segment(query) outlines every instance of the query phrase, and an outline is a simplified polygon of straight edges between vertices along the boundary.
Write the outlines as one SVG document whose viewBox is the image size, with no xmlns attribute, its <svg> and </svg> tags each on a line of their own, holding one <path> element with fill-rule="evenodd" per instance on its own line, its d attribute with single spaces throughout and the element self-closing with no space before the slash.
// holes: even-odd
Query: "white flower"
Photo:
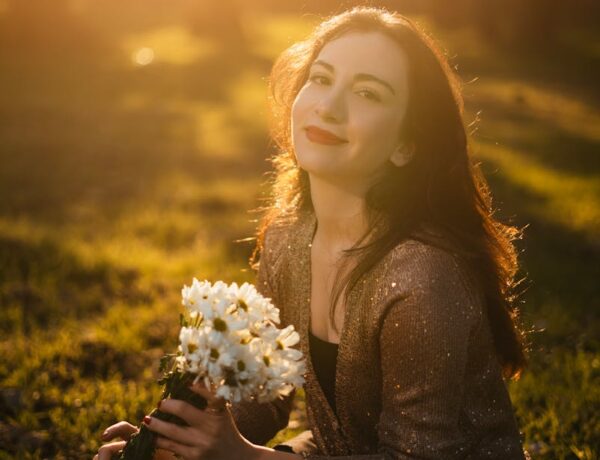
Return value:
<svg viewBox="0 0 600 460">
<path fill-rule="evenodd" d="M 228 285 L 221 281 L 212 284 L 207 281 L 200 282 L 195 277 L 191 287 L 184 286 L 182 290 L 182 303 L 187 309 L 193 321 L 180 329 L 178 355 L 175 361 L 176 368 L 181 372 L 190 372 L 196 374 L 196 381 L 203 380 L 207 386 L 214 386 L 217 395 L 229 401 L 254 400 L 265 402 L 289 393 L 295 387 L 301 386 L 304 382 L 305 364 L 300 351 L 291 347 L 299 343 L 299 335 L 291 325 L 279 330 L 275 325 L 280 323 L 279 311 L 270 301 L 259 293 L 253 285 L 246 283 L 239 286 L 235 283 Z"/>
<path fill-rule="evenodd" d="M 211 284 L 207 281 L 200 282 L 195 278 L 193 278 L 192 287 L 184 286 L 182 289 L 182 304 L 189 310 L 191 318 L 194 318 L 201 312 L 209 308 L 212 303 L 214 298 Z"/>
<path fill-rule="evenodd" d="M 210 325 L 213 330 L 226 334 L 235 331 L 247 328 L 247 320 L 244 318 L 236 314 L 230 298 L 218 299 L 213 303 L 212 308 L 205 313 L 204 317 L 208 320 L 206 326 Z"/>
<path fill-rule="evenodd" d="M 234 288 L 236 288 L 236 295 L 238 304 L 249 316 L 251 322 L 271 321 L 277 324 L 280 322 L 279 309 L 273 306 L 269 298 L 265 298 L 261 295 L 258 292 L 254 286 L 248 283 L 243 283 L 238 289 L 237 284 L 233 283 Z"/>
</svg>

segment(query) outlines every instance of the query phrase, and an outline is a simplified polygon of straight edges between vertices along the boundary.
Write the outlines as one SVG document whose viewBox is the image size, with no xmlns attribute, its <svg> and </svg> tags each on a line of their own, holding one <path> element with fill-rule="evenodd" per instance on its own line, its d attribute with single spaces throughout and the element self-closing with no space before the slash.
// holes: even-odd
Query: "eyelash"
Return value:
<svg viewBox="0 0 600 460">
<path fill-rule="evenodd" d="M 381 100 L 377 94 L 369 90 L 362 90 L 358 92 L 361 93 L 366 93 L 370 95 L 370 96 L 366 98 L 372 100 L 376 102 L 380 102 Z"/>
<path fill-rule="evenodd" d="M 361 90 L 357 93 L 366 93 L 370 95 L 370 96 L 366 98 L 375 102 L 380 102 L 381 100 L 379 96 L 374 92 L 370 90 Z M 318 84 L 322 84 L 316 80 L 321 79 L 328 79 L 327 77 L 319 75 L 314 75 L 309 78 L 309 80 L 314 82 Z"/>
<path fill-rule="evenodd" d="M 328 78 L 320 75 L 314 75 L 309 78 L 310 81 L 313 81 L 318 84 L 321 84 L 317 82 L 317 79 L 323 78 L 326 79 Z"/>
</svg>

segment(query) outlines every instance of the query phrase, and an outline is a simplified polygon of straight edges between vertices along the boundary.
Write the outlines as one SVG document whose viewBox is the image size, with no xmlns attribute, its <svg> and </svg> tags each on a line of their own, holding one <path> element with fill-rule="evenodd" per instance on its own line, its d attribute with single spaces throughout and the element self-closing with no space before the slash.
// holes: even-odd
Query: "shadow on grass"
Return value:
<svg viewBox="0 0 600 460">
<path fill-rule="evenodd" d="M 14 333 L 18 331 L 27 335 L 33 330 L 41 328 L 48 330 L 57 326 L 67 319 L 90 319 L 105 312 L 112 303 L 119 300 L 134 304 L 151 302 L 151 295 L 141 290 L 137 285 L 139 274 L 135 269 L 118 268 L 101 261 L 96 261 L 92 264 L 83 262 L 56 242 L 47 239 L 33 243 L 6 237 L 0 237 L 0 297 L 3 307 L 0 311 L 0 330 L 4 333 Z"/>
<path fill-rule="evenodd" d="M 598 314 L 599 301 L 597 282 L 600 277 L 600 268 L 596 262 L 600 256 L 600 247 L 578 233 L 540 219 L 528 211 L 533 207 L 548 207 L 545 198 L 535 194 L 529 189 L 510 182 L 505 176 L 486 173 L 490 186 L 494 192 L 495 203 L 499 203 L 498 217 L 505 222 L 509 222 L 521 228 L 527 225 L 523 240 L 515 242 L 519 248 L 521 265 L 520 276 L 525 276 L 522 311 L 526 322 L 545 331 L 536 333 L 532 336 L 535 346 L 563 346 L 571 350 L 583 345 L 585 349 L 596 350 L 600 344 L 596 338 L 600 325 Z"/>
<path fill-rule="evenodd" d="M 526 151 L 528 156 L 545 167 L 584 177 L 597 176 L 600 168 L 600 157 L 596 154 L 600 148 L 600 142 L 576 135 L 561 127 L 559 123 L 548 120 L 540 120 L 522 112 L 526 107 L 526 102 L 517 100 L 510 103 L 503 103 L 499 101 L 477 101 L 477 108 L 483 111 L 485 119 L 481 131 L 476 135 L 491 140 L 499 140 L 520 151 Z"/>
<path fill-rule="evenodd" d="M 567 90 L 579 98 L 597 106 L 600 102 L 600 93 L 597 82 L 600 78 L 600 61 L 595 53 L 588 51 L 594 48 L 592 43 L 581 43 L 579 47 L 540 48 L 533 51 L 517 50 L 504 50 L 497 48 L 488 48 L 486 55 L 468 56 L 463 56 L 458 46 L 469 47 L 469 43 L 464 42 L 455 44 L 453 48 L 459 54 L 455 59 L 459 66 L 461 75 L 465 75 L 467 80 L 477 76 L 484 79 L 488 76 L 499 79 L 509 79 L 518 76 L 519 80 L 529 85 L 547 85 L 560 92 Z"/>
</svg>

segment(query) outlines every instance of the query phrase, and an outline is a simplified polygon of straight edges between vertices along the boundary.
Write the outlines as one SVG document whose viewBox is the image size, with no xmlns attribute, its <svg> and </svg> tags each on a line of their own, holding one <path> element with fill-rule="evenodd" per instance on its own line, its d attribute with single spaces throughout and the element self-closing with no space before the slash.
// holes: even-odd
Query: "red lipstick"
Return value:
<svg viewBox="0 0 600 460">
<path fill-rule="evenodd" d="M 319 128 L 315 126 L 309 126 L 305 128 L 306 134 L 309 140 L 316 143 L 328 145 L 336 145 L 348 142 L 343 139 L 328 131 Z"/>
</svg>

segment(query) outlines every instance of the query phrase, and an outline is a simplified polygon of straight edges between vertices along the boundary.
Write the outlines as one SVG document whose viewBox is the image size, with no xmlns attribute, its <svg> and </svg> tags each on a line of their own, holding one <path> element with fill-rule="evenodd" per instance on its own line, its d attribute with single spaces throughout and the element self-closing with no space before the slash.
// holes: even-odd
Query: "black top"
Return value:
<svg viewBox="0 0 600 460">
<path fill-rule="evenodd" d="M 309 331 L 309 341 L 312 364 L 322 389 L 334 412 L 336 411 L 335 400 L 335 374 L 338 349 L 338 344 L 326 341 L 319 338 Z"/>
<path fill-rule="evenodd" d="M 334 412 L 336 411 L 335 400 L 335 373 L 338 350 L 338 344 L 331 342 L 325 341 L 315 336 L 309 330 L 309 343 L 311 358 L 316 375 L 323 390 L 325 396 L 329 402 Z M 283 444 L 278 444 L 272 449 L 295 453 L 290 446 Z"/>
</svg>

